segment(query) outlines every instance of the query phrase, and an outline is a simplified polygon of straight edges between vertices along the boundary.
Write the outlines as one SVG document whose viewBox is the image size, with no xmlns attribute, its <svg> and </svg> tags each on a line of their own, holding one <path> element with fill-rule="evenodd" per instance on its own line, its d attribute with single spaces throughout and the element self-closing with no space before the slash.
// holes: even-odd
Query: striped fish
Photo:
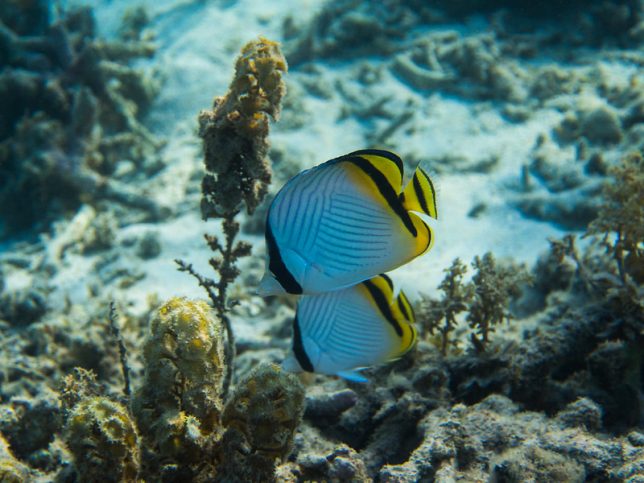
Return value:
<svg viewBox="0 0 644 483">
<path fill-rule="evenodd" d="M 321 293 L 345 288 L 401 266 L 431 249 L 434 238 L 431 229 L 417 212 L 437 219 L 435 190 L 429 176 L 419 167 L 403 191 L 403 161 L 391 152 L 379 150 L 361 150 L 333 159 L 297 175 L 280 190 L 270 206 L 266 223 L 267 269 L 258 291 L 262 295 L 286 293 L 297 294 Z"/>
<path fill-rule="evenodd" d="M 359 383 L 367 380 L 357 372 L 362 368 L 387 362 L 399 358 L 414 346 L 417 338 L 412 307 L 402 291 L 395 295 L 392 280 L 386 275 L 382 274 L 349 288 L 316 295 L 306 295 L 300 299 L 294 321 L 292 352 L 282 365 L 286 370 L 313 372 L 340 376 Z"/>
</svg>

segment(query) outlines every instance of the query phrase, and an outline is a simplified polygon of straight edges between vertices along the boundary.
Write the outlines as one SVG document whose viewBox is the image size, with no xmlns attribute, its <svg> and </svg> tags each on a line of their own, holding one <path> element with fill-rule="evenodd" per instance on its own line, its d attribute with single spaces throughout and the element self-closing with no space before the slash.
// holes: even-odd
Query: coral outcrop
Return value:
<svg viewBox="0 0 644 483">
<path fill-rule="evenodd" d="M 186 469 L 202 465 L 215 442 L 220 436 L 219 422 L 223 408 L 221 394 L 224 369 L 223 340 L 223 330 L 221 322 L 216 319 L 209 306 L 204 301 L 193 301 L 181 298 L 173 298 L 158 309 L 150 323 L 150 331 L 143 348 L 145 364 L 145 373 L 141 389 L 135 393 L 132 406 L 140 429 L 149 448 L 148 452 L 158 465 L 170 465 L 167 471 L 174 471 L 177 464 Z M 162 474 L 167 469 L 161 468 Z"/>
<path fill-rule="evenodd" d="M 0 212 L 6 221 L 4 229 L 9 233 L 39 224 L 45 227 L 56 215 L 74 210 L 84 201 L 106 198 L 141 210 L 148 216 L 159 216 L 158 207 L 123 184 L 114 174 L 122 161 L 128 160 L 149 173 L 156 161 L 156 152 L 161 144 L 141 123 L 158 90 L 150 75 L 130 65 L 133 60 L 151 57 L 156 48 L 139 27 L 134 35 L 111 41 L 98 39 L 92 10 L 86 7 L 62 11 L 59 19 L 53 22 L 48 2 L 31 2 L 5 2 L 0 9 L 0 97 L 3 101 L 3 115 L 0 124 Z"/>
<path fill-rule="evenodd" d="M 292 448 L 294 434 L 300 423 L 304 409 L 304 390 L 295 376 L 284 371 L 278 365 L 262 365 L 252 372 L 240 383 L 228 402 L 224 411 L 222 422 L 227 428 L 223 438 L 223 458 L 217 470 L 217 480 L 222 482 L 234 480 L 260 482 L 275 481 L 275 464 L 287 458 Z"/>
</svg>

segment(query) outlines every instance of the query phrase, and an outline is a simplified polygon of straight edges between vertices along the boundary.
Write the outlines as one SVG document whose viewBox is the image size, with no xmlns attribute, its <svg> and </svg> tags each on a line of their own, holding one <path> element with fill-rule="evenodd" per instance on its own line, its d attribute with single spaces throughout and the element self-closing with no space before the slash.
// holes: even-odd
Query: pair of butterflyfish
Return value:
<svg viewBox="0 0 644 483">
<path fill-rule="evenodd" d="M 399 358 L 414 346 L 416 339 L 413 311 L 404 293 L 395 291 L 390 278 L 383 273 L 403 265 L 428 251 L 434 242 L 433 232 L 423 217 L 437 218 L 436 195 L 432 181 L 421 167 L 416 169 L 410 182 L 403 190 L 403 162 L 396 154 L 387 151 L 371 149 L 357 151 L 328 161 L 295 176 L 279 191 L 269 208 L 266 225 L 267 269 L 258 289 L 260 295 L 301 294 L 294 321 L 292 353 L 283 364 L 287 369 L 338 375 L 355 380 L 365 380 L 356 370 Z"/>
</svg>

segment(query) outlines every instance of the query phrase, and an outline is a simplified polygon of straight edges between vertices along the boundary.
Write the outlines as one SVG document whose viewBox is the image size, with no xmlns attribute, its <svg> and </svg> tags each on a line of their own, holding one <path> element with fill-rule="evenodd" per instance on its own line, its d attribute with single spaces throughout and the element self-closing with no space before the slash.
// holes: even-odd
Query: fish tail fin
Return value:
<svg viewBox="0 0 644 483">
<path fill-rule="evenodd" d="M 413 211 L 423 213 L 437 220 L 436 191 L 434 185 L 429 176 L 421 167 L 418 167 L 414 173 L 412 179 L 400 195 L 400 200 L 407 211 Z"/>
</svg>

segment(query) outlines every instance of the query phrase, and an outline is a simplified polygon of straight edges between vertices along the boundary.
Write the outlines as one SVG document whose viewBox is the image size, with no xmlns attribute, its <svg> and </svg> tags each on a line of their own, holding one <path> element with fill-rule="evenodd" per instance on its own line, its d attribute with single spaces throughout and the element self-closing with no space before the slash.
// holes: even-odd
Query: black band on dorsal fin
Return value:
<svg viewBox="0 0 644 483">
<path fill-rule="evenodd" d="M 303 345 L 299 323 L 297 316 L 295 316 L 293 324 L 293 344 L 292 348 L 296 359 L 302 369 L 307 372 L 314 372 L 314 368 L 307 354 Z"/>
<path fill-rule="evenodd" d="M 401 296 L 399 296 L 397 301 L 399 309 L 407 321 L 411 321 L 410 315 Z"/>
<path fill-rule="evenodd" d="M 426 199 L 419 181 L 417 171 L 412 178 L 413 186 L 416 196 L 418 199 L 422 210 L 425 214 L 429 215 L 429 210 Z"/>
<path fill-rule="evenodd" d="M 341 159 L 355 165 L 359 168 L 372 179 L 380 193 L 392 210 L 401 220 L 407 229 L 408 229 L 414 238 L 419 234 L 408 213 L 403 206 L 398 194 L 394 189 L 383 174 L 366 159 L 359 156 L 348 156 Z"/>
<path fill-rule="evenodd" d="M 267 218 L 266 227 L 266 235 L 265 235 L 269 258 L 269 269 L 277 281 L 284 289 L 287 293 L 294 294 L 302 294 L 303 290 L 300 284 L 295 279 L 284 263 L 275 240 L 269 220 Z"/>
</svg>

